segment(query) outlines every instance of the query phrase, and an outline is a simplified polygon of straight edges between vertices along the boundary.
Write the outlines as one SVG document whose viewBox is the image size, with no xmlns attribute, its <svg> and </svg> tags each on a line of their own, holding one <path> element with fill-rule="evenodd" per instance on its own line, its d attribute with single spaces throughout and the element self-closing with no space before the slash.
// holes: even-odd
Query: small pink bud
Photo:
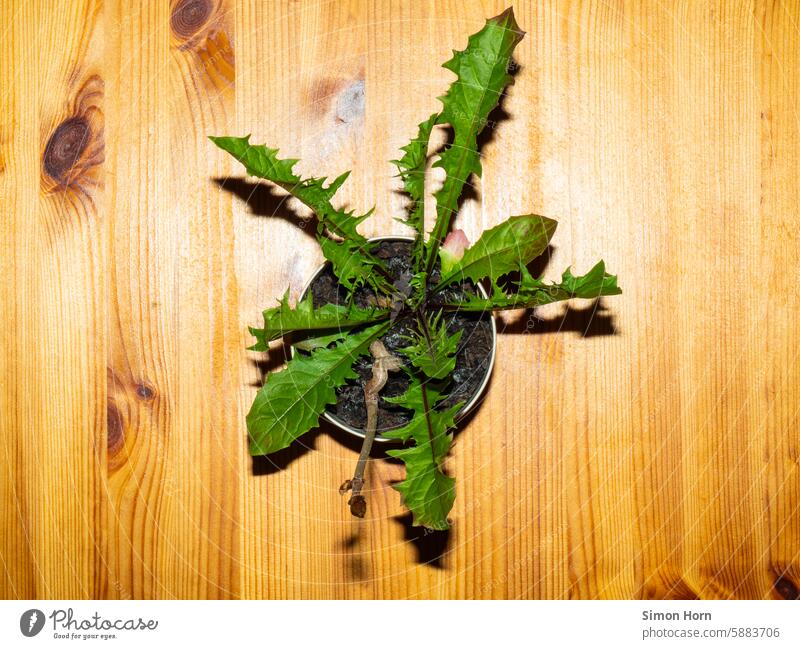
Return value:
<svg viewBox="0 0 800 649">
<path fill-rule="evenodd" d="M 457 261 L 462 258 L 465 250 L 470 244 L 470 243 L 463 230 L 457 228 L 448 234 L 443 243 L 443 249 L 447 251 L 453 259 Z"/>
<path fill-rule="evenodd" d="M 463 256 L 465 251 L 469 246 L 469 241 L 462 229 L 456 229 L 449 233 L 445 239 L 440 250 L 440 256 L 442 271 L 442 275 L 447 275 Z"/>
</svg>

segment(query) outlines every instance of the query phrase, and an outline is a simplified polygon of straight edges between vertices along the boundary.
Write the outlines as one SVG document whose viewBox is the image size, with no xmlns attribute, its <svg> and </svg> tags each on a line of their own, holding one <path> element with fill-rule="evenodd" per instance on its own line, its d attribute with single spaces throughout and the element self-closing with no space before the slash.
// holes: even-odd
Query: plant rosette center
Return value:
<svg viewBox="0 0 800 649">
<path fill-rule="evenodd" d="M 496 354 L 496 326 L 492 312 L 460 312 L 456 310 L 442 311 L 441 320 L 449 337 L 461 333 L 457 345 L 451 383 L 436 408 L 445 409 L 461 404 L 455 419 L 462 419 L 479 404 L 488 385 Z M 414 337 L 420 310 L 438 311 L 441 304 L 473 297 L 487 298 L 487 292 L 479 285 L 467 281 L 449 288 L 416 309 L 401 297 L 393 303 L 393 320 L 389 329 L 380 339 L 388 351 L 400 358 L 404 366 L 411 370 L 410 360 L 402 351 Z M 336 427 L 363 438 L 367 415 L 363 388 L 370 377 L 372 362 L 370 356 L 362 356 L 352 364 L 358 376 L 336 390 L 336 402 L 328 407 L 323 416 Z M 400 236 L 387 236 L 370 239 L 372 253 L 384 262 L 391 280 L 401 291 L 411 279 L 413 270 L 410 256 L 413 238 Z M 330 263 L 326 262 L 314 273 L 301 294 L 301 300 L 311 295 L 315 310 L 330 303 L 342 307 L 348 302 L 348 291 L 339 283 Z M 380 433 L 409 424 L 414 412 L 381 397 L 379 403 L 376 442 L 391 442 Z M 395 372 L 390 375 L 381 393 L 382 397 L 398 397 L 408 391 L 410 380 L 408 372 Z M 368 285 L 354 291 L 353 299 L 357 307 L 366 309 L 375 304 L 379 297 Z M 299 348 L 292 344 L 292 354 L 309 354 L 308 346 L 301 343 Z M 431 287 L 440 280 L 440 269 L 438 263 L 429 280 Z"/>
</svg>

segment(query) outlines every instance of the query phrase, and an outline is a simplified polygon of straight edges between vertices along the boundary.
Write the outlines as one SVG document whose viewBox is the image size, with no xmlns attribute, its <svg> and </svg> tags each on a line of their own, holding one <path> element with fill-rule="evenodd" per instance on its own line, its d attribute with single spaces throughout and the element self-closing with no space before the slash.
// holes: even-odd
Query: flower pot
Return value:
<svg viewBox="0 0 800 649">
<path fill-rule="evenodd" d="M 447 406 L 463 401 L 463 405 L 457 415 L 457 420 L 462 419 L 479 405 L 488 384 L 495 358 L 497 333 L 494 316 L 489 312 L 482 314 L 464 314 L 449 311 L 450 327 L 463 330 L 459 346 L 452 391 L 442 403 Z M 334 426 L 359 438 L 365 437 L 362 428 L 357 425 L 359 404 L 363 408 L 363 386 L 357 381 L 337 391 L 338 404 L 330 405 L 322 416 Z M 321 304 L 335 299 L 325 299 L 326 292 L 329 298 L 338 285 L 327 261 L 313 273 L 301 292 L 301 298 L 313 291 L 315 301 L 319 299 Z M 368 242 L 376 244 L 376 254 L 383 257 L 392 271 L 407 265 L 404 260 L 404 255 L 393 254 L 400 244 L 413 242 L 413 237 L 393 235 L 371 238 Z M 403 412 L 393 412 L 386 402 L 381 401 L 377 433 L 404 425 Z M 411 323 L 397 322 L 382 339 L 389 350 L 396 351 L 404 329 Z M 402 393 L 405 389 L 403 382 L 408 380 L 403 371 L 392 375 L 380 395 L 385 396 Z M 357 360 L 357 369 L 361 378 L 365 378 L 370 362 L 369 356 Z M 470 287 L 483 297 L 488 297 L 485 289 L 480 285 Z M 378 442 L 393 442 L 379 434 L 374 439 Z M 290 350 L 292 356 L 296 351 L 293 345 Z"/>
</svg>

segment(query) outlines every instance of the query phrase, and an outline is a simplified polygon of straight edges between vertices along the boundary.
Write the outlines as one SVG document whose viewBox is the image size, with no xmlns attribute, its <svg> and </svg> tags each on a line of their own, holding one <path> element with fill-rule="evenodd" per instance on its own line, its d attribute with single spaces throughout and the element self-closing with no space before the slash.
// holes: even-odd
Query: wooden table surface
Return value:
<svg viewBox="0 0 800 649">
<path fill-rule="evenodd" d="M 354 467 L 356 447 L 327 427 L 271 462 L 250 460 L 244 418 L 265 370 L 280 363 L 246 351 L 248 328 L 289 284 L 297 291 L 322 257 L 278 191 L 253 188 L 238 165 L 206 140 L 208 134 L 247 134 L 301 160 L 300 171 L 322 175 L 354 170 L 338 197 L 353 208 L 378 207 L 364 234 L 404 233 L 392 160 L 437 102 L 453 75 L 439 65 L 503 5 L 492 2 L 281 2 L 189 0 L 165 2 L 2 0 L 0 45 L 0 347 L 0 596 L 22 598 L 508 598 L 797 598 L 800 585 L 800 383 L 798 301 L 800 166 L 800 2 L 785 0 L 749 2 L 518 1 L 514 11 L 527 36 L 518 49 L 519 74 L 484 152 L 484 176 L 457 219 L 470 237 L 513 214 L 539 212 L 561 222 L 544 273 L 554 279 L 570 263 L 580 272 L 603 257 L 625 292 L 599 306 L 579 302 L 504 316 L 489 397 L 457 438 L 448 468 L 458 480 L 451 535 L 424 534 L 410 526 L 391 484 L 402 468 L 380 459 L 370 465 L 368 517 L 353 521 L 336 489 Z"/>
</svg>

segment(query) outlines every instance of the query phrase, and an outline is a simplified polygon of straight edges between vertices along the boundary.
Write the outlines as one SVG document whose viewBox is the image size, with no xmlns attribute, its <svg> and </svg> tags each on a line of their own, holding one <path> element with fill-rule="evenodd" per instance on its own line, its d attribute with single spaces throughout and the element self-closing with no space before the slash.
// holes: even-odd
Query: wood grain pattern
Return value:
<svg viewBox="0 0 800 649">
<path fill-rule="evenodd" d="M 295 217 L 301 210 L 274 190 L 257 186 L 205 139 L 208 134 L 245 134 L 302 159 L 299 170 L 320 175 L 353 170 L 340 199 L 354 208 L 378 207 L 364 234 L 400 233 L 398 183 L 389 164 L 452 78 L 439 64 L 503 6 L 497 2 L 267 2 L 212 0 L 131 3 L 70 0 L 55 13 L 39 0 L 2 1 L 0 68 L 0 328 L 0 596 L 23 598 L 636 598 L 797 598 L 800 587 L 800 384 L 798 298 L 800 168 L 800 3 L 788 0 L 673 2 L 516 2 L 517 20 L 529 33 L 518 49 L 518 78 L 484 147 L 484 177 L 457 217 L 470 238 L 514 213 L 540 212 L 561 222 L 544 273 L 553 278 L 570 263 L 582 271 L 600 256 L 619 277 L 625 294 L 598 306 L 584 303 L 504 315 L 497 366 L 486 401 L 458 437 L 448 466 L 459 481 L 450 537 L 411 529 L 390 483 L 402 475 L 399 465 L 378 459 L 369 468 L 368 518 L 353 522 L 336 490 L 355 462 L 355 445 L 326 426 L 275 458 L 254 461 L 246 455 L 244 417 L 269 361 L 245 351 L 248 327 L 288 284 L 296 293 L 322 256 Z"/>
</svg>

